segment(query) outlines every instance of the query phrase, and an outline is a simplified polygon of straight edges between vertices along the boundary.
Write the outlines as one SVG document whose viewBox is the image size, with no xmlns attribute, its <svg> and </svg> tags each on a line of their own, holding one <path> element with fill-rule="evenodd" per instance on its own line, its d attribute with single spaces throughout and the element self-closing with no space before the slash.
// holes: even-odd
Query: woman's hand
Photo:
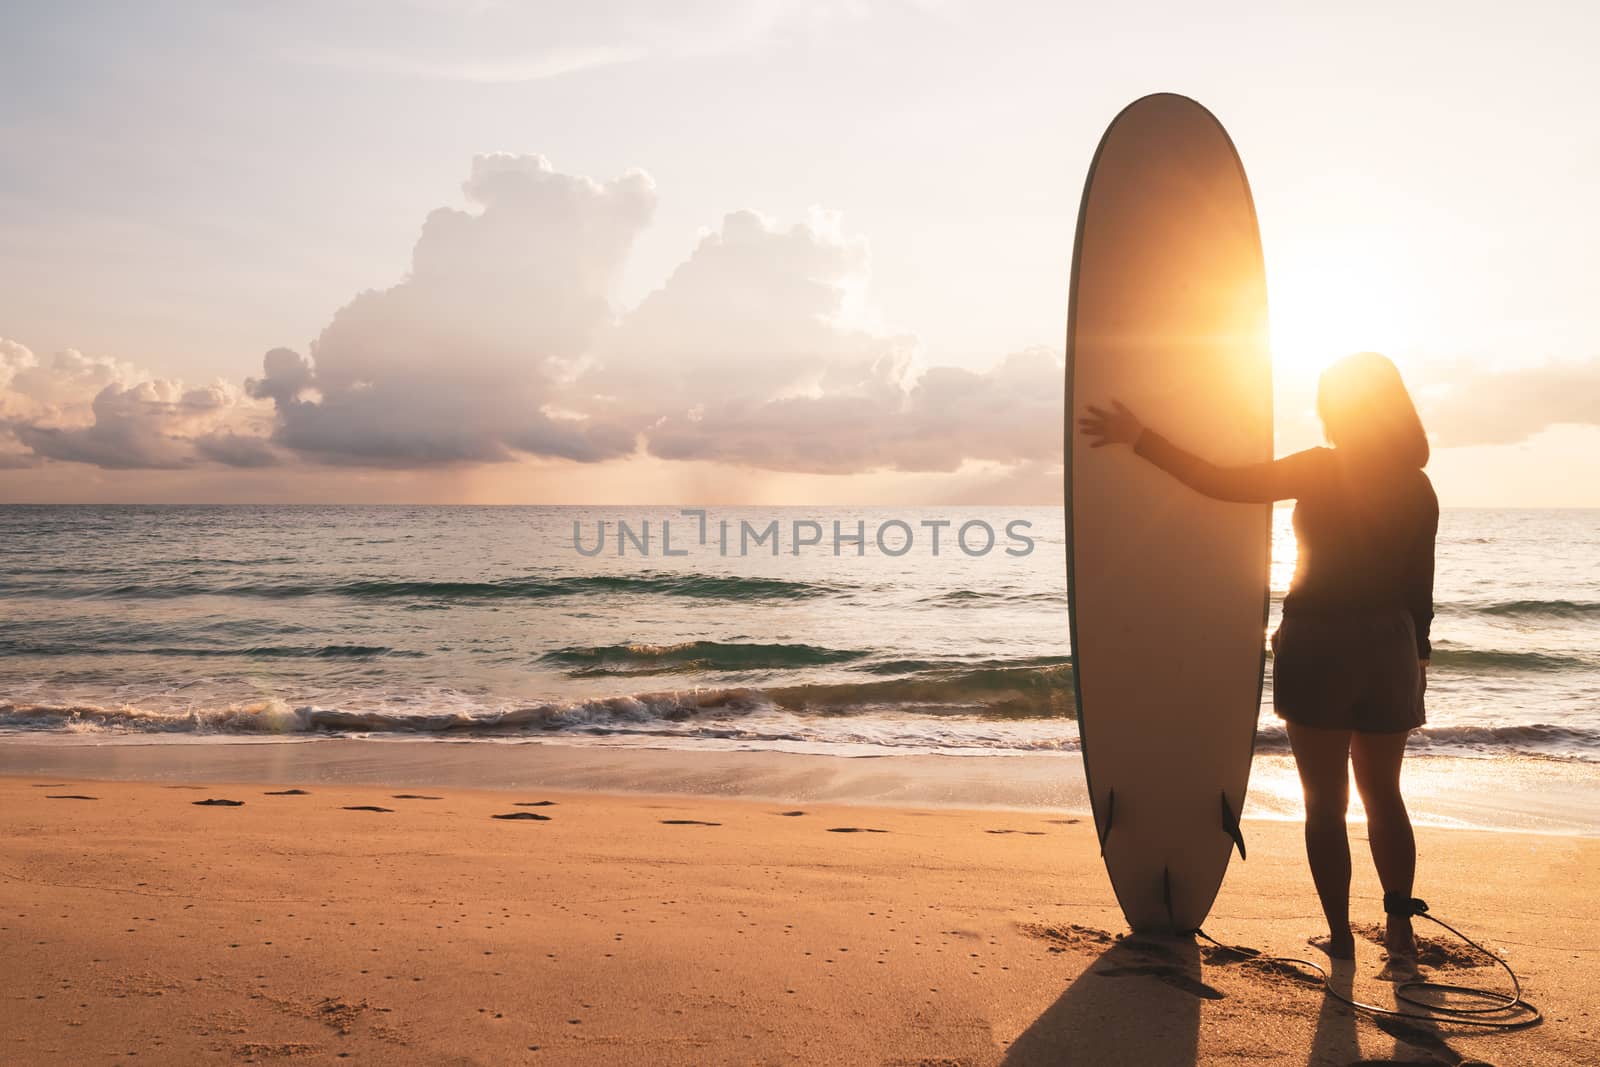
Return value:
<svg viewBox="0 0 1600 1067">
<path fill-rule="evenodd" d="M 1113 399 L 1110 411 L 1094 405 L 1087 406 L 1088 414 L 1079 420 L 1080 431 L 1091 439 L 1091 447 L 1098 448 L 1110 444 L 1124 444 L 1133 445 L 1138 439 L 1144 427 L 1137 417 L 1122 403 Z"/>
</svg>

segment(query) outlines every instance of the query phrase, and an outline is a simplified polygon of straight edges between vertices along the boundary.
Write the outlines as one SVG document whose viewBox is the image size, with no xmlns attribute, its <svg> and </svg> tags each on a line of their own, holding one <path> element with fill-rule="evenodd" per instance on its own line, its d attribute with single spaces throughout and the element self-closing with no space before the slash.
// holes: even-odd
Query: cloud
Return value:
<svg viewBox="0 0 1600 1067">
<path fill-rule="evenodd" d="M 244 469 L 276 466 L 283 462 L 283 458 L 263 437 L 238 433 L 231 430 L 211 432 L 193 439 L 193 444 L 197 455 L 201 458 L 231 467 Z"/>
<path fill-rule="evenodd" d="M 784 228 L 748 210 L 728 214 L 719 230 L 705 235 L 689 259 L 619 323 L 578 385 L 655 417 L 712 403 L 750 404 L 785 396 L 866 391 L 900 382 L 915 351 L 913 338 L 882 336 L 863 327 L 853 306 L 868 277 L 868 253 L 864 240 L 843 236 L 836 216 L 815 213 L 809 222 Z"/>
<path fill-rule="evenodd" d="M 138 378 L 138 372 L 129 364 L 112 359 L 91 357 L 72 349 L 61 350 L 47 360 L 41 360 L 27 347 L 15 341 L 0 339 L 0 390 L 0 411 L 11 417 L 42 418 L 62 417 L 87 404 L 93 396 L 108 385 Z"/>
<path fill-rule="evenodd" d="M 550 407 L 613 315 L 606 296 L 635 237 L 650 220 L 657 199 L 651 178 L 637 170 L 604 184 L 555 172 L 541 156 L 477 156 L 463 190 L 480 212 L 439 209 L 430 215 L 416 244 L 409 277 L 387 290 L 363 292 L 338 312 L 311 347 L 310 358 L 280 348 L 266 354 L 263 377 L 246 383 L 250 396 L 273 400 L 279 417 L 275 442 L 323 462 L 403 466 L 506 461 L 517 453 L 591 461 L 626 455 L 635 448 L 632 427 Z"/>
<path fill-rule="evenodd" d="M 952 470 L 967 459 L 1011 464 L 1042 461 L 1061 462 L 1065 361 L 1052 350 L 1036 347 L 1011 354 L 986 373 L 956 368 L 935 368 L 924 375 L 912 392 L 896 466 L 902 469 Z"/>
<path fill-rule="evenodd" d="M 247 441 L 251 416 L 238 387 L 223 383 L 188 389 L 180 382 L 145 376 L 129 364 L 67 349 L 44 361 L 18 342 L 0 340 L 0 424 L 26 452 L 0 451 L 0 467 L 31 466 L 41 460 L 84 463 L 111 470 L 181 469 L 209 459 L 229 465 L 259 466 L 265 461 L 259 449 L 245 462 L 246 449 L 215 449 L 213 442 L 222 435 Z M 266 447 L 259 433 L 252 439 Z"/>
<path fill-rule="evenodd" d="M 44 458 L 93 464 L 105 469 L 172 469 L 184 466 L 191 456 L 186 441 L 171 430 L 188 418 L 209 411 L 216 397 L 202 390 L 192 394 L 181 393 L 177 384 L 159 380 L 141 382 L 124 388 L 115 384 L 105 386 L 92 400 L 93 421 L 87 426 L 66 428 L 19 423 L 13 430 L 19 441 L 36 455 Z"/>
<path fill-rule="evenodd" d="M 871 470 L 954 472 L 970 461 L 1009 464 L 1060 460 L 1063 363 L 1049 350 L 1033 349 L 1012 355 L 987 372 L 937 366 L 927 371 L 908 389 L 880 383 L 873 389 L 779 398 L 753 404 L 720 403 L 688 418 L 665 419 L 649 433 L 650 451 L 661 458 L 712 460 L 784 471 L 843 474 Z"/>
<path fill-rule="evenodd" d="M 1427 389 L 1419 399 L 1424 421 L 1436 446 L 1443 447 L 1518 443 L 1553 426 L 1566 424 L 1600 426 L 1600 359 L 1583 362 L 1566 362 L 1499 371 L 1460 367 L 1436 371 L 1430 376 L 1444 380 L 1439 386 Z"/>
<path fill-rule="evenodd" d="M 880 328 L 869 309 L 870 251 L 864 238 L 846 232 L 838 215 L 820 211 L 787 226 L 750 211 L 733 212 L 638 306 L 620 316 L 608 298 L 631 247 L 656 208 L 655 184 L 639 170 L 605 183 L 558 172 L 541 156 L 477 156 L 462 189 L 473 210 L 442 208 L 427 216 L 405 277 L 390 288 L 361 292 L 337 312 L 304 354 L 285 347 L 266 352 L 260 377 L 196 389 L 143 374 L 133 367 L 67 350 L 45 365 L 19 345 L 0 349 L 0 412 L 22 457 L 86 463 L 109 469 L 180 469 L 205 463 L 252 469 L 288 462 L 401 470 L 500 463 L 526 457 L 593 463 L 638 456 L 804 474 L 845 474 L 872 471 L 943 472 L 1059 463 L 1062 360 L 1045 348 L 1012 353 L 987 370 L 921 366 L 916 337 Z"/>
<path fill-rule="evenodd" d="M 750 211 L 727 215 L 720 230 L 705 236 L 689 260 L 622 322 L 596 367 L 578 383 L 616 406 L 633 405 L 650 424 L 645 436 L 651 455 L 674 460 L 712 460 L 791 472 L 846 473 L 872 469 L 952 472 L 971 459 L 1013 463 L 1059 455 L 1063 364 L 1042 348 L 1013 354 L 989 372 L 939 366 L 917 373 L 915 338 L 870 329 L 862 305 L 870 273 L 866 241 L 843 234 L 838 216 L 816 212 L 808 222 L 784 228 Z"/>
</svg>

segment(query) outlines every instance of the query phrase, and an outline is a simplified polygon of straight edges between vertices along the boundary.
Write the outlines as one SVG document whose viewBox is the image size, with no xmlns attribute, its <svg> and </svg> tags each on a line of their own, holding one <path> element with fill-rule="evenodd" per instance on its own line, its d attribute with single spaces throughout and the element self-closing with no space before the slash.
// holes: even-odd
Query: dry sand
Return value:
<svg viewBox="0 0 1600 1067">
<path fill-rule="evenodd" d="M 1575 1065 L 1600 1061 L 1600 840 L 1570 836 L 1425 829 L 1419 890 L 1440 914 L 1507 956 L 1549 1021 L 1514 1035 L 1368 1020 L 1324 1000 L 1317 986 L 1223 960 L 1188 943 L 1127 941 L 1086 817 L 1070 813 L 769 802 L 738 798 L 309 783 L 301 794 L 271 795 L 286 784 L 150 783 L 31 776 L 0 779 L 0 1063 L 569 1064 L 1349 1064 L 1360 1061 Z M 1206 928 L 1221 939 L 1302 956 L 1318 912 L 1294 824 L 1249 820 L 1250 861 L 1234 865 Z M 1361 941 L 1356 993 L 1391 1004 L 1375 945 Z M 1364 856 L 1357 856 L 1357 917 L 1377 920 L 1379 892 Z M 1496 971 L 1445 962 L 1433 977 L 1495 984 Z"/>
</svg>

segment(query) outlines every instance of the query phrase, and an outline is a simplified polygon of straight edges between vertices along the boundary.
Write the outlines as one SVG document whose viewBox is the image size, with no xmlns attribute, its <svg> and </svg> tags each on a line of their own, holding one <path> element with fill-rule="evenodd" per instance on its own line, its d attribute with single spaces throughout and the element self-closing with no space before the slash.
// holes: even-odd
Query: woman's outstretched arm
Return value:
<svg viewBox="0 0 1600 1067">
<path fill-rule="evenodd" d="M 1134 452 L 1204 495 L 1219 500 L 1234 502 L 1269 502 L 1300 497 L 1321 463 L 1321 449 L 1311 449 L 1269 462 L 1239 466 L 1218 466 L 1178 447 L 1159 434 L 1146 428 L 1135 441 Z"/>
<path fill-rule="evenodd" d="M 1238 466 L 1219 466 L 1181 448 L 1146 427 L 1121 402 L 1113 401 L 1109 411 L 1090 404 L 1087 415 L 1079 421 L 1083 433 L 1091 438 L 1091 447 L 1122 443 L 1133 445 L 1134 452 L 1200 493 L 1215 499 L 1233 502 L 1267 502 L 1300 497 L 1323 469 L 1327 458 L 1325 449 L 1310 449 L 1271 462 Z"/>
</svg>

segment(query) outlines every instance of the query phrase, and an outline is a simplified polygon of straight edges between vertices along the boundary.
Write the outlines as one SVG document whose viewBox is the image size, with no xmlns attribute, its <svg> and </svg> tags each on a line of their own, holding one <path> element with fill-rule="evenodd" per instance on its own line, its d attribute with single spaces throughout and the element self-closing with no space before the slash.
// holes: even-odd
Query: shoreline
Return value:
<svg viewBox="0 0 1600 1067">
<path fill-rule="evenodd" d="M 610 794 L 730 797 L 766 801 L 888 806 L 902 805 L 1087 814 L 1090 809 L 1078 752 L 977 757 L 924 753 L 842 755 L 725 748 L 530 741 L 517 743 L 342 738 L 203 742 L 144 739 L 131 744 L 7 739 L 0 741 L 0 778 L 55 775 L 83 780 L 163 782 L 464 788 L 497 791 L 540 788 Z M 1600 838 L 1600 765 L 1560 760 L 1426 756 L 1407 759 L 1404 774 L 1408 801 L 1417 826 Z M 1244 817 L 1257 822 L 1298 822 L 1303 816 L 1298 777 L 1288 756 L 1256 754 Z M 1361 821 L 1359 798 L 1352 792 L 1352 820 Z"/>
</svg>

